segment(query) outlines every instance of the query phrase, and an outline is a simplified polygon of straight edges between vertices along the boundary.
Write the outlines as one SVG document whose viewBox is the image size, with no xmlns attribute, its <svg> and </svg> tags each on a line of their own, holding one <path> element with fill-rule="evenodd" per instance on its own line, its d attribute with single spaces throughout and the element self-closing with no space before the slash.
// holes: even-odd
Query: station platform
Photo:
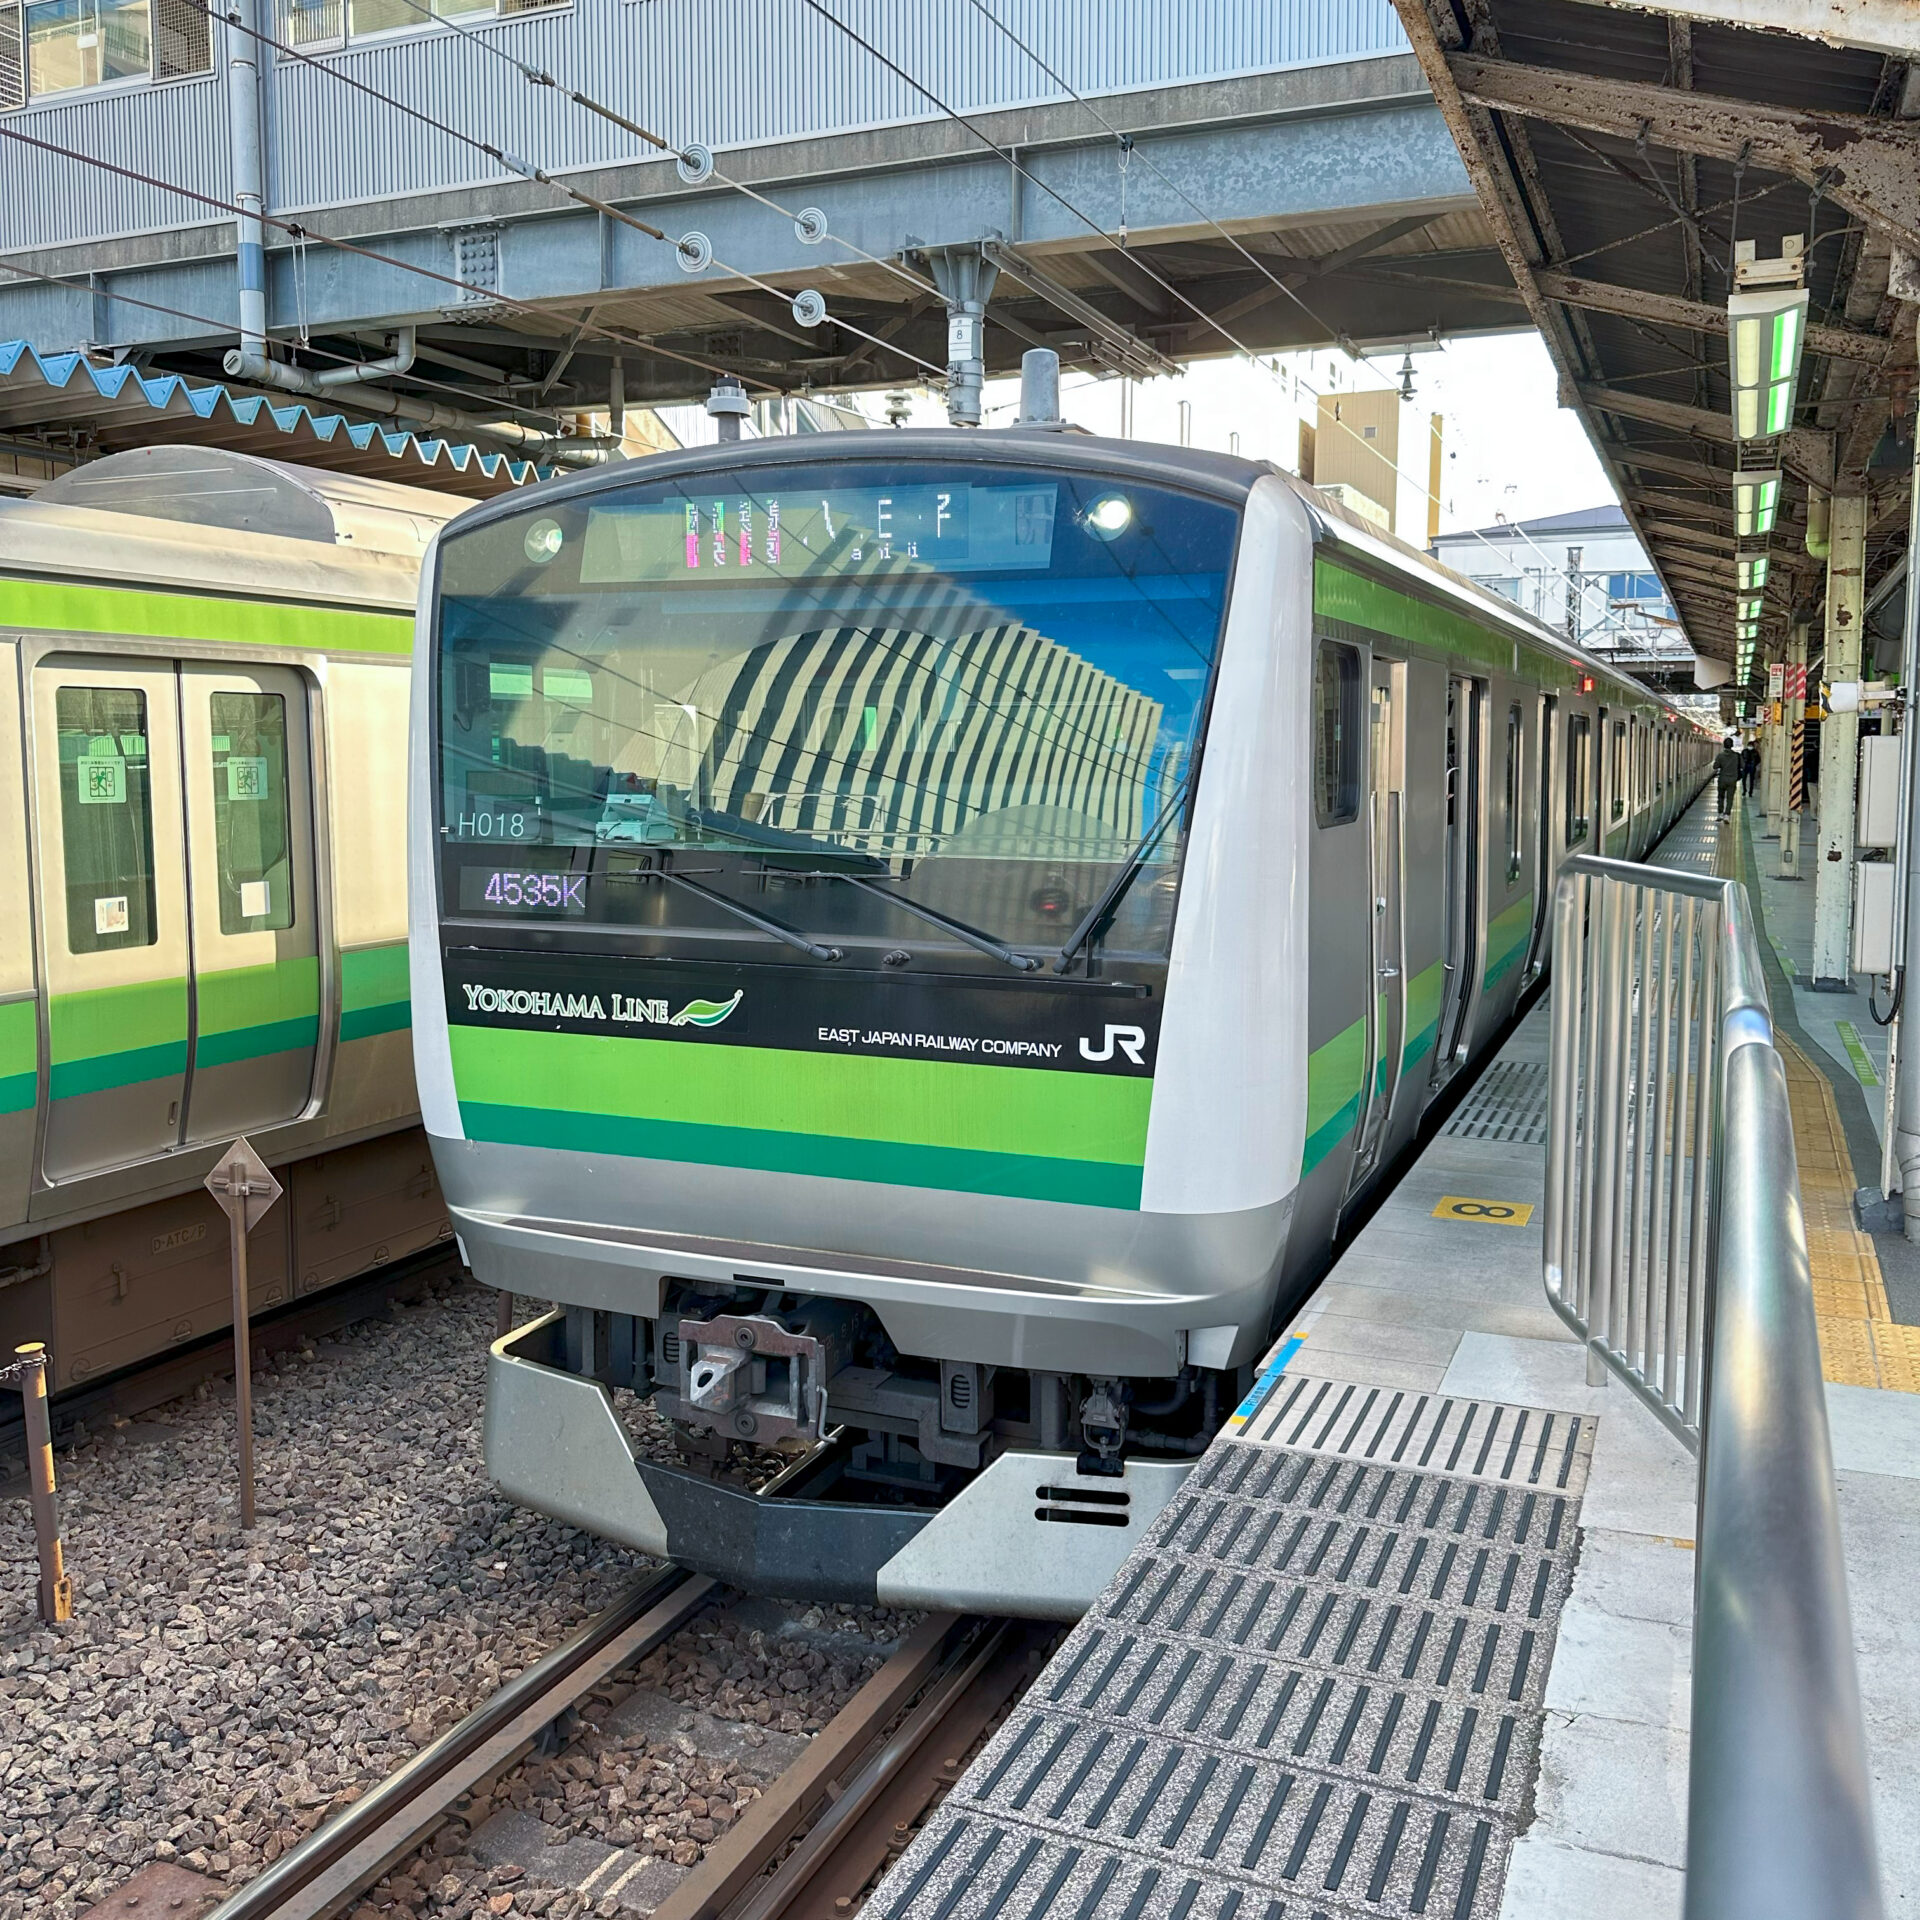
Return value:
<svg viewBox="0 0 1920 1920">
<path fill-rule="evenodd" d="M 1270 1358 L 1256 1386 L 1142 1545 L 879 1888 L 867 1909 L 878 1920 L 1299 1920 L 1350 1915 L 1523 1916 L 1528 1920 L 1679 1916 L 1684 1886 L 1696 1483 L 1694 1460 L 1623 1385 L 1588 1386 L 1584 1353 L 1543 1296 L 1538 1213 L 1544 1186 L 1548 1025 L 1537 1005 L 1351 1246 Z M 1865 1296 L 1872 1241 L 1837 1222 L 1814 1228 L 1814 1202 L 1852 1180 L 1823 1049 L 1807 1048 L 1793 1099 L 1821 1307 L 1833 1439 L 1888 1914 L 1920 1913 L 1920 1624 L 1909 1601 L 1920 1582 L 1920 1395 L 1857 1380 L 1853 1307 L 1876 1353 Z M 1704 802 L 1669 837 L 1655 863 L 1752 877 L 1747 825 L 1719 826 Z"/>
</svg>

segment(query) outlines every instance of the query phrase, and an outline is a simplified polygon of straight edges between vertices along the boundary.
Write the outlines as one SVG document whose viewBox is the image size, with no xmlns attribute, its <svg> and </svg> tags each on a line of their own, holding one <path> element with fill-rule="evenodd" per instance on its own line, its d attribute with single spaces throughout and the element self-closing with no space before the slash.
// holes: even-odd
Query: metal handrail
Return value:
<svg viewBox="0 0 1920 1920">
<path fill-rule="evenodd" d="M 1579 855 L 1565 862 L 1557 887 L 1543 1270 L 1549 1302 L 1587 1346 L 1589 1380 L 1622 1379 L 1699 1460 L 1686 1920 L 1878 1919 L 1883 1912 L 1822 1372 L 1784 1066 L 1775 1046 L 1758 945 L 1744 890 L 1737 882 Z"/>
</svg>

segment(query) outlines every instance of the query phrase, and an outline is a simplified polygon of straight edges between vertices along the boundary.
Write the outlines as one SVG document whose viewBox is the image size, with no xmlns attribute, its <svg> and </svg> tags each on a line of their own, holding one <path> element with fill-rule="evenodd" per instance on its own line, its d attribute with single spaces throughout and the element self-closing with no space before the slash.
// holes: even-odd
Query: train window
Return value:
<svg viewBox="0 0 1920 1920">
<path fill-rule="evenodd" d="M 719 464 L 707 476 L 654 481 L 609 469 L 596 491 L 501 518 L 449 540 L 441 556 L 436 731 L 447 911 L 467 917 L 579 920 L 669 940 L 739 938 L 761 916 L 802 918 L 809 936 L 879 949 L 967 951 L 941 919 L 1054 950 L 1145 845 L 1101 942 L 1106 954 L 1166 952 L 1179 885 L 1189 789 L 1233 562 L 1238 515 L 1219 501 L 1049 465 L 991 467 L 928 457 L 851 460 L 822 453 L 813 463 Z M 665 851 L 698 849 L 699 887 L 643 886 Z M 889 885 L 817 885 L 826 861 L 848 879 L 886 879 Z"/>
<path fill-rule="evenodd" d="M 1585 841 L 1590 829 L 1589 798 L 1591 791 L 1591 718 L 1584 715 L 1569 716 L 1566 731 L 1566 840 L 1569 846 Z"/>
<path fill-rule="evenodd" d="M 1626 791 L 1629 769 L 1627 749 L 1627 727 L 1625 722 L 1617 721 L 1612 724 L 1611 743 L 1609 813 L 1609 824 L 1622 818 L 1628 808 Z"/>
<path fill-rule="evenodd" d="M 1316 819 L 1323 828 L 1356 819 L 1359 806 L 1360 725 L 1359 720 L 1360 659 L 1356 648 L 1323 640 L 1317 650 L 1314 689 L 1314 757 Z"/>
<path fill-rule="evenodd" d="M 1510 706 L 1507 723 L 1504 800 L 1506 828 L 1506 877 L 1509 887 L 1517 881 L 1522 869 L 1522 810 L 1521 777 L 1523 750 L 1522 708 L 1517 703 Z"/>
<path fill-rule="evenodd" d="M 293 885 L 287 775 L 287 720 L 283 696 L 246 692 L 215 692 L 210 696 L 212 789 L 221 931 L 227 934 L 285 930 L 293 925 Z"/>
<path fill-rule="evenodd" d="M 62 686 L 56 692 L 64 876 L 67 898 L 68 946 L 72 953 L 90 953 L 153 945 L 157 942 L 153 842 L 145 696 L 135 689 Z"/>
</svg>

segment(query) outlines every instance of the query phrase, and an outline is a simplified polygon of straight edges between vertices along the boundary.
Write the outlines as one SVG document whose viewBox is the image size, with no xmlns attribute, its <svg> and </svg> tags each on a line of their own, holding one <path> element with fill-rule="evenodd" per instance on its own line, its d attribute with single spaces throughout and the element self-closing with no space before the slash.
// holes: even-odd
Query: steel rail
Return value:
<svg viewBox="0 0 1920 1920">
<path fill-rule="evenodd" d="M 1685 1920 L 1880 1920 L 1883 1909 L 1823 1375 L 1784 1064 L 1776 1048 L 1756 931 L 1742 884 L 1586 855 L 1565 861 L 1557 887 L 1543 1274 L 1549 1302 L 1588 1347 L 1590 1379 L 1621 1378 L 1699 1460 Z"/>
<path fill-rule="evenodd" d="M 654 1920 L 836 1920 L 851 1910 L 873 1875 L 895 1855 L 916 1821 L 957 1779 L 962 1761 L 1000 1712 L 1038 1674 L 1054 1631 L 1031 1623 L 937 1614 L 928 1616 L 797 1760 L 723 1837 L 655 1912 Z"/>
<path fill-rule="evenodd" d="M 322 1920 L 344 1907 L 396 1861 L 419 1847 L 459 1799 L 501 1768 L 597 1684 L 644 1658 L 699 1612 L 718 1591 L 718 1583 L 670 1567 L 637 1583 L 622 1599 L 549 1652 L 361 1798 L 286 1853 L 263 1874 L 222 1901 L 206 1920 Z"/>
</svg>

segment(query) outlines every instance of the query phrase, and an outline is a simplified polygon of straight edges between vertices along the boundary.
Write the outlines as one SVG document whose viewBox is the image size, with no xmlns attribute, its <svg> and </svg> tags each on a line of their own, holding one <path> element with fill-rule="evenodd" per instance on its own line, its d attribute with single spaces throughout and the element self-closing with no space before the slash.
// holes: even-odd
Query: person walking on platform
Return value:
<svg viewBox="0 0 1920 1920">
<path fill-rule="evenodd" d="M 1731 816 L 1734 795 L 1742 780 L 1744 760 L 1735 735 L 1729 734 L 1715 758 L 1714 767 L 1718 790 L 1718 817 L 1724 820 Z"/>
<path fill-rule="evenodd" d="M 1743 787 L 1746 795 L 1750 800 L 1755 793 L 1761 758 L 1757 743 L 1750 739 L 1743 749 Z"/>
</svg>

